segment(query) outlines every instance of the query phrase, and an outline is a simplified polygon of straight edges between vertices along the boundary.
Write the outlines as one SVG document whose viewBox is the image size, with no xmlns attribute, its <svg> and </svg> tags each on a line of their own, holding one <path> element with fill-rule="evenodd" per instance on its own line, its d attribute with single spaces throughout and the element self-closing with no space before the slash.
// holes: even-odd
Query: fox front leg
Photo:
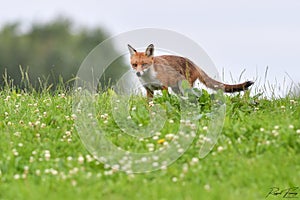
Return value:
<svg viewBox="0 0 300 200">
<path fill-rule="evenodd" d="M 147 98 L 153 98 L 154 93 L 155 92 L 146 87 L 146 90 Z"/>
</svg>

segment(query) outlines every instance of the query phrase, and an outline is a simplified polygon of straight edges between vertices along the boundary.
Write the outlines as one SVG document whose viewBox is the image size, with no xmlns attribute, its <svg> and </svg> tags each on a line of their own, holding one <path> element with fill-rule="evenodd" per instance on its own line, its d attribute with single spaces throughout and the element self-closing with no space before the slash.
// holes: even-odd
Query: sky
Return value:
<svg viewBox="0 0 300 200">
<path fill-rule="evenodd" d="M 38 0 L 31 0 L 23 1 L 11 0 L 1 2 L 0 27 L 9 22 L 21 21 L 25 27 L 35 22 L 46 22 L 55 19 L 58 15 L 71 18 L 77 25 L 91 27 L 103 27 L 112 35 L 117 35 L 124 32 L 142 28 L 161 28 L 175 31 L 188 37 L 200 45 L 211 58 L 225 82 L 238 81 L 240 74 L 244 71 L 241 80 L 256 80 L 256 85 L 260 86 L 267 83 L 274 85 L 278 89 L 277 93 L 284 93 L 286 86 L 300 82 L 300 0 L 228 0 L 224 1 L 218 0 L 205 1 L 201 0 L 187 0 L 183 1 L 169 0 L 158 0 L 146 1 L 138 0 L 118 1 L 112 0 L 108 1 L 90 0 L 81 1 L 61 0 L 42 1 Z M 268 71 L 266 80 L 264 74 Z"/>
</svg>

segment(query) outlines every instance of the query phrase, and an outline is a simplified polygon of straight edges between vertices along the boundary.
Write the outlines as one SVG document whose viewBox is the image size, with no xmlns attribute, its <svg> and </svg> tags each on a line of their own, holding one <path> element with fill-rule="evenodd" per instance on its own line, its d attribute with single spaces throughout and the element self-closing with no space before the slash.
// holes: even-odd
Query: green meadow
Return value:
<svg viewBox="0 0 300 200">
<path fill-rule="evenodd" d="M 198 113 L 205 113 L 198 121 L 195 138 L 185 153 L 173 163 L 159 170 L 146 173 L 135 173 L 128 171 L 123 171 L 101 162 L 87 150 L 81 140 L 76 127 L 77 114 L 72 109 L 74 99 L 72 93 L 61 87 L 54 91 L 49 91 L 46 87 L 38 92 L 34 90 L 22 90 L 9 85 L 0 90 L 0 200 L 23 199 L 143 199 L 184 199 L 188 200 L 201 199 L 281 199 L 287 197 L 300 197 L 300 175 L 300 98 L 291 95 L 281 98 L 266 98 L 261 95 L 251 96 L 249 92 L 225 96 L 226 112 L 223 128 L 214 147 L 205 158 L 199 158 L 199 150 L 205 139 L 209 126 L 210 120 L 207 114 L 211 108 L 211 96 L 204 91 L 197 101 L 201 108 Z M 177 129 L 180 119 L 178 102 L 166 94 L 154 98 L 152 103 L 162 104 L 168 101 L 173 106 L 171 111 L 167 113 L 168 121 L 161 132 L 144 140 L 133 139 L 122 132 L 114 121 L 110 100 L 115 94 L 109 91 L 95 95 L 96 105 L 95 118 L 100 126 L 106 130 L 108 139 L 124 149 L 145 152 L 153 152 L 171 143 Z M 150 105 L 146 98 L 132 97 L 132 105 L 129 119 L 142 126 L 150 123 L 147 110 Z"/>
</svg>

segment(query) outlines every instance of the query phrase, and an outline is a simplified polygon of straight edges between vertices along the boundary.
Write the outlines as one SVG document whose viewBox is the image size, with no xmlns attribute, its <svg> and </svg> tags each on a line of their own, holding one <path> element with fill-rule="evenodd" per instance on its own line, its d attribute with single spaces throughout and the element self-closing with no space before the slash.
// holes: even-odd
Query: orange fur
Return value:
<svg viewBox="0 0 300 200">
<path fill-rule="evenodd" d="M 182 57 L 173 55 L 153 56 L 154 47 L 151 43 L 147 48 L 145 52 L 137 52 L 134 48 L 129 45 L 128 46 L 131 56 L 131 67 L 135 70 L 137 75 L 142 83 L 146 89 L 148 97 L 153 97 L 154 90 L 164 90 L 170 87 L 177 93 L 182 93 L 181 84 L 182 80 L 187 80 L 191 87 L 197 79 L 209 88 L 216 90 L 220 89 L 226 92 L 235 92 L 247 90 L 254 82 L 250 81 L 247 81 L 243 83 L 230 85 L 218 81 L 213 79 L 207 75 L 204 71 L 187 58 Z"/>
</svg>

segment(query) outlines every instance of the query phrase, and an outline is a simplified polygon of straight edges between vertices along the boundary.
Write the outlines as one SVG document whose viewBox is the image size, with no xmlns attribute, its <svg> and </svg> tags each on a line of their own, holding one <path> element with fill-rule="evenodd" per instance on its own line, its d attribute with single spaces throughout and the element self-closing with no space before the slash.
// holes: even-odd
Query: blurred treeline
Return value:
<svg viewBox="0 0 300 200">
<path fill-rule="evenodd" d="M 100 28 L 90 29 L 82 27 L 80 28 L 75 28 L 74 24 L 71 20 L 64 18 L 58 18 L 58 19 L 45 23 L 32 24 L 29 30 L 21 32 L 21 23 L 11 23 L 2 27 L 0 31 L 0 72 L 1 76 L 0 83 L 1 88 L 5 83 L 5 79 L 9 78 L 15 86 L 22 87 L 22 72 L 27 71 L 30 83 L 36 88 L 40 87 L 40 81 L 43 81 L 43 84 L 51 85 L 54 90 L 56 85 L 63 80 L 67 84 L 72 84 L 72 80 L 76 75 L 81 63 L 91 50 L 108 37 L 108 34 Z M 114 69 L 121 69 L 125 70 L 124 65 L 121 60 L 112 63 L 117 67 L 111 66 L 109 68 L 112 74 Z"/>
</svg>

